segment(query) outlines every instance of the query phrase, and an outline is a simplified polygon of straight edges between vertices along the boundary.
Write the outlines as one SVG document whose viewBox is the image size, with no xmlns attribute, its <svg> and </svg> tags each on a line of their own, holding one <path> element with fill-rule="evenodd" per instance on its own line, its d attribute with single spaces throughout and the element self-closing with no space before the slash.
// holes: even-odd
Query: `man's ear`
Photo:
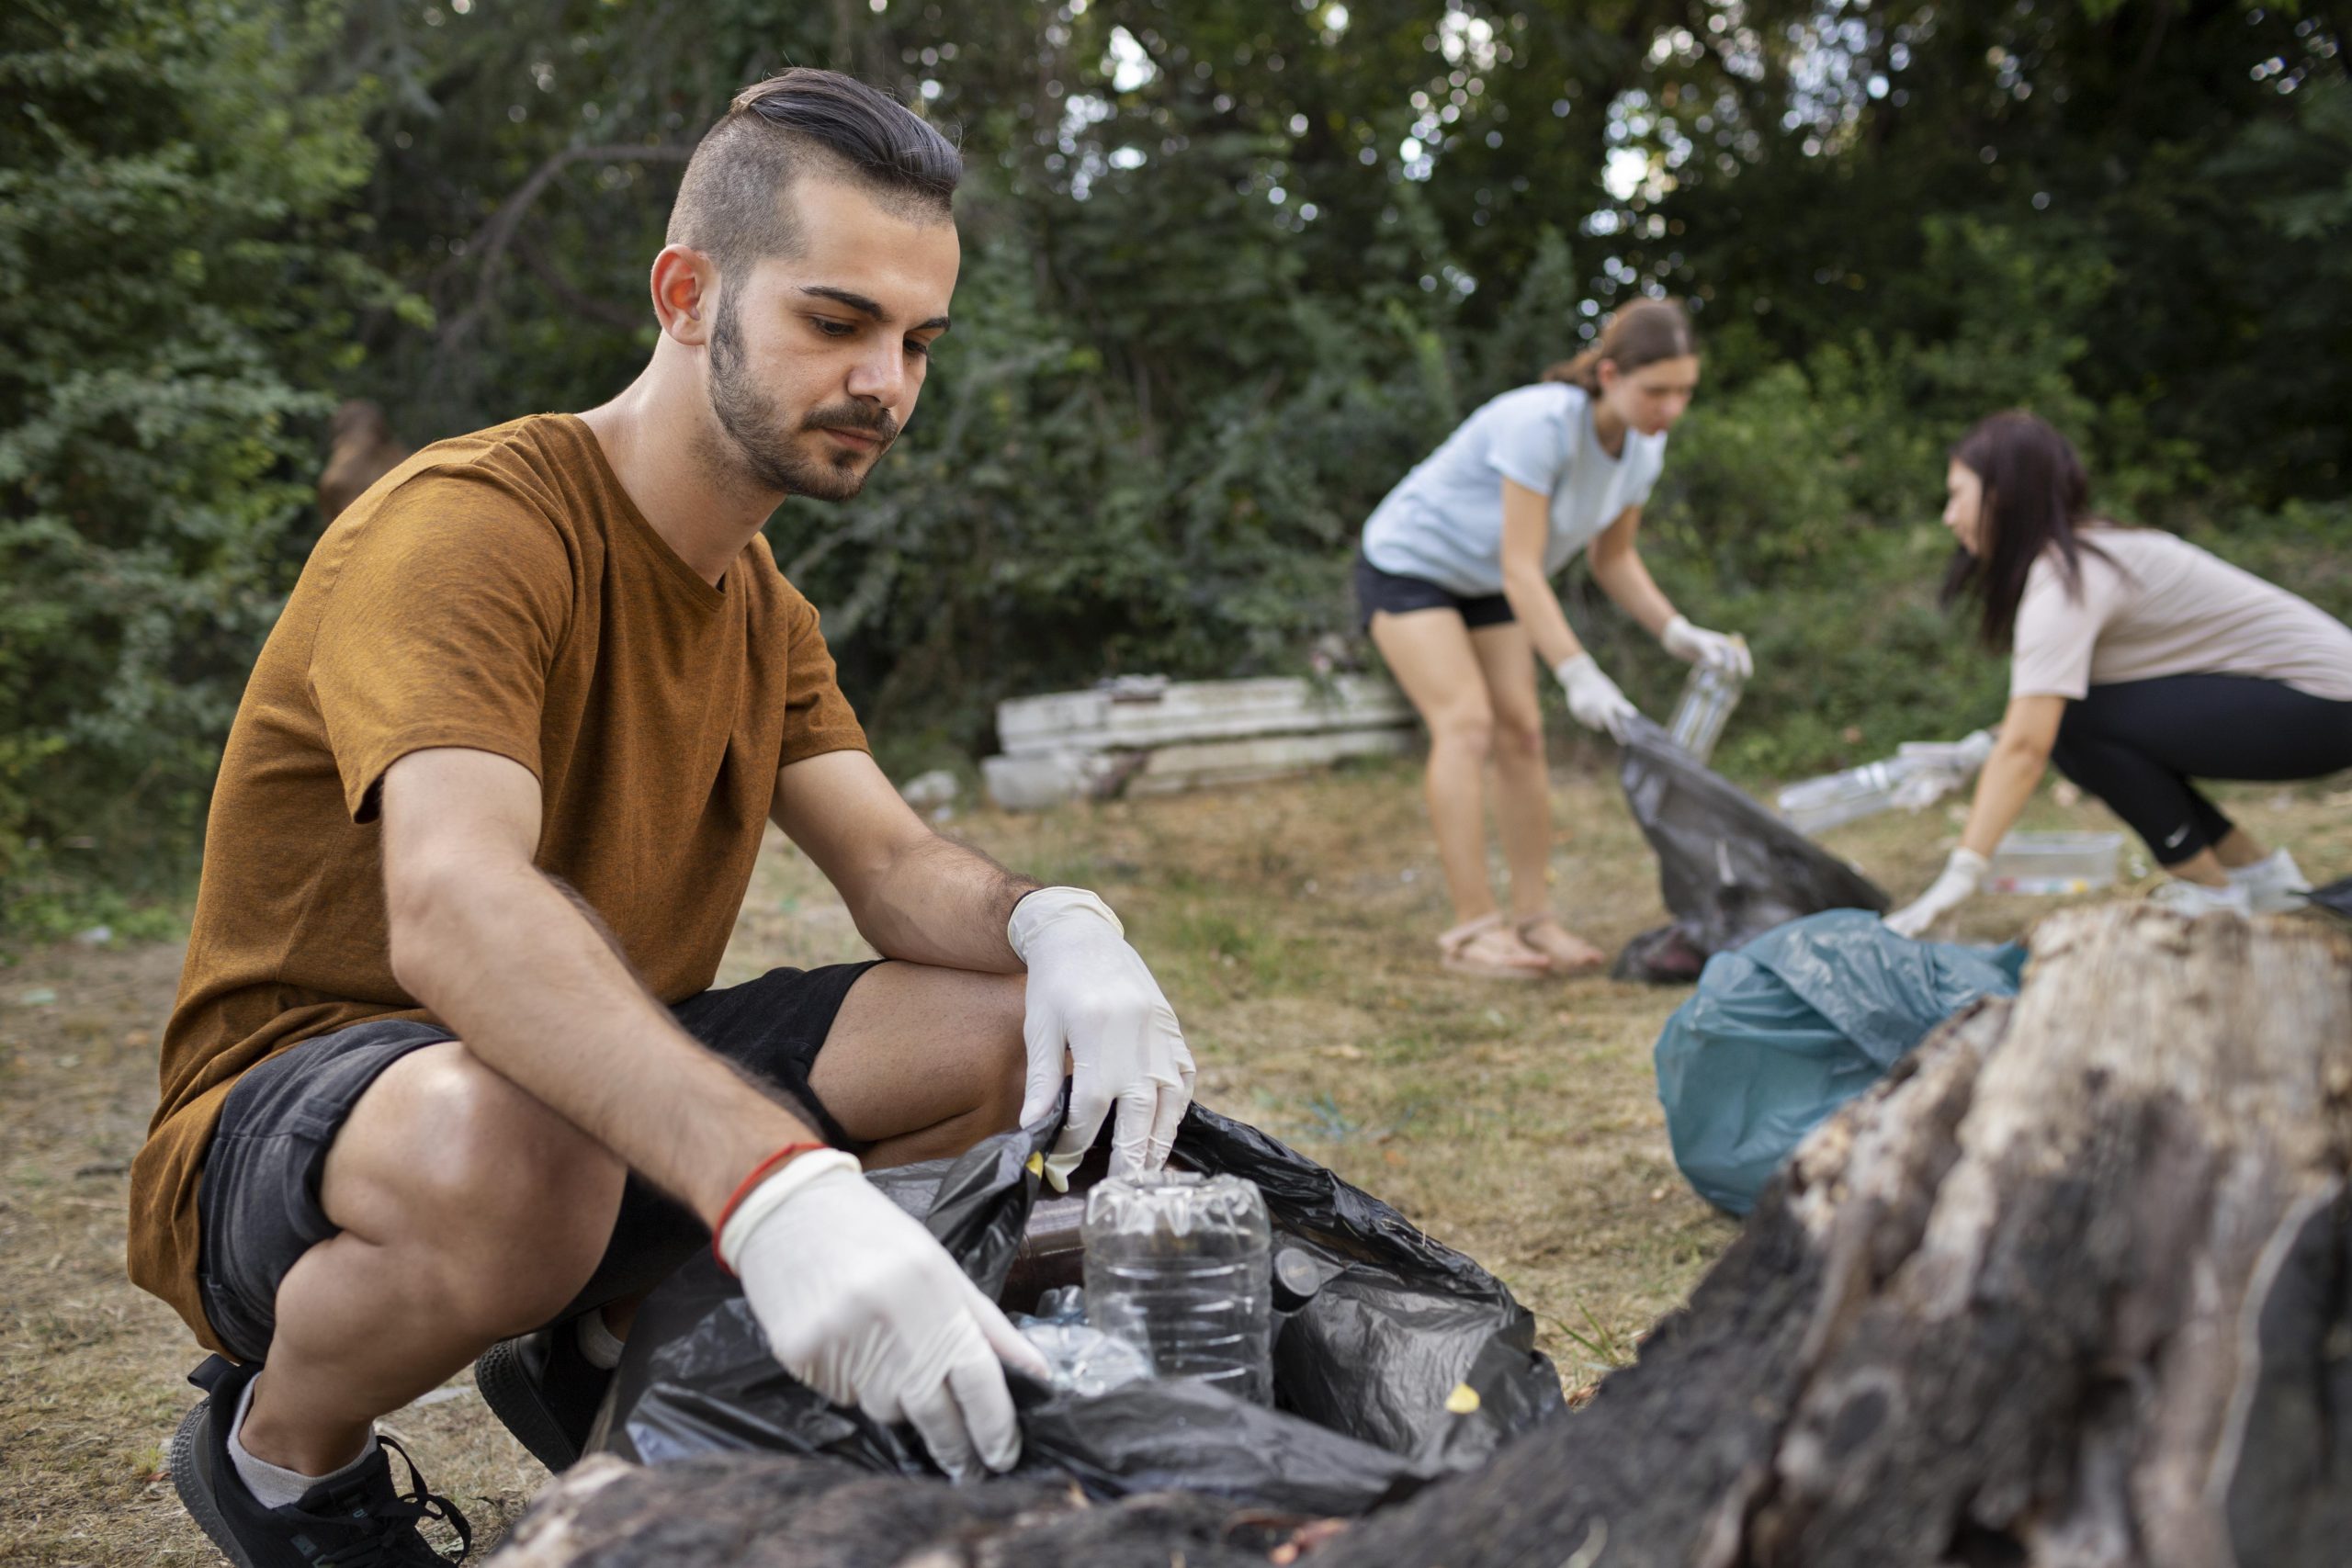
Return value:
<svg viewBox="0 0 2352 1568">
<path fill-rule="evenodd" d="M 699 347 L 707 344 L 715 321 L 718 283 L 716 265 L 707 254 L 681 244 L 667 245 L 656 257 L 650 272 L 650 292 L 658 323 L 665 335 L 684 345 Z"/>
</svg>

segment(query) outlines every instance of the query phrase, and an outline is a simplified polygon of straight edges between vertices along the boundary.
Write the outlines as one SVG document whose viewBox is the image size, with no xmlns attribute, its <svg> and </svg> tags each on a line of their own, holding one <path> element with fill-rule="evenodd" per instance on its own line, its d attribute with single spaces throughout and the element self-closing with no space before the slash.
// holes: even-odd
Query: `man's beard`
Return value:
<svg viewBox="0 0 2352 1568">
<path fill-rule="evenodd" d="M 742 476 L 763 491 L 828 500 L 845 500 L 859 494 L 871 464 L 867 454 L 837 446 L 827 458 L 815 457 L 797 443 L 800 434 L 828 427 L 869 433 L 880 441 L 869 457 L 876 461 L 899 434 L 897 422 L 888 411 L 851 400 L 813 409 L 791 429 L 772 398 L 755 384 L 747 368 L 737 301 L 730 291 L 720 302 L 708 355 L 709 392 L 714 414 L 731 444 Z"/>
</svg>

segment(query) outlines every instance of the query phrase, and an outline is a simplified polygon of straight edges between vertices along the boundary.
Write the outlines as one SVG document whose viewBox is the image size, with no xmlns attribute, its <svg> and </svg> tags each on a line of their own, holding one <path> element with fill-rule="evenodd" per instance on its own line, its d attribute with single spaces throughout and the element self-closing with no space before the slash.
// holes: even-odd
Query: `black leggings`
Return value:
<svg viewBox="0 0 2352 1568">
<path fill-rule="evenodd" d="M 2161 865 L 2177 865 L 2213 845 L 2233 830 L 2230 819 L 2188 783 L 2190 777 L 2265 782 L 2310 779 L 2352 767 L 2352 703 L 2317 698 L 2277 681 L 2242 676 L 2191 674 L 2089 687 L 2086 697 L 2068 703 L 2052 756 L 2064 775 L 2103 801 L 2142 836 Z"/>
</svg>

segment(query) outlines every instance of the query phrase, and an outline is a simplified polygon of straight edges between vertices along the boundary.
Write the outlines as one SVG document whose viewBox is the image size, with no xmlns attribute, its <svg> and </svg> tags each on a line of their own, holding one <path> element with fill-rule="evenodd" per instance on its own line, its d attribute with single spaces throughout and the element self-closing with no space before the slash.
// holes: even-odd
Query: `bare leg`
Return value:
<svg viewBox="0 0 2352 1568">
<path fill-rule="evenodd" d="M 1014 1125 L 1025 1087 L 1025 975 L 992 975 L 893 962 L 868 970 L 849 990 L 809 1075 L 810 1087 L 844 1130 L 862 1142 L 872 1141 L 864 1163 L 872 1169 L 960 1153 L 983 1138 Z"/>
<path fill-rule="evenodd" d="M 1510 874 L 1511 919 L 1524 941 L 1563 972 L 1593 969 L 1606 962 L 1606 954 L 1563 926 L 1554 912 L 1549 875 L 1553 840 L 1548 776 L 1532 645 L 1523 628 L 1514 623 L 1477 629 L 1470 635 L 1493 707 L 1497 818 Z"/>
<path fill-rule="evenodd" d="M 360 1100 L 330 1149 L 322 1185 L 322 1207 L 342 1233 L 305 1253 L 279 1285 L 277 1330 L 242 1435 L 254 1457 L 308 1474 L 322 1474 L 348 1461 L 364 1443 L 369 1421 L 442 1383 L 497 1339 L 534 1328 L 559 1312 L 590 1277 L 611 1230 L 625 1172 L 618 1161 L 548 1108 L 452 1042 L 414 1052 L 389 1067 Z"/>
<path fill-rule="evenodd" d="M 347 1462 L 364 1443 L 369 1422 L 447 1381 L 496 1340 L 538 1328 L 562 1312 L 591 1277 L 610 1236 L 625 1174 L 618 1161 L 550 1110 L 453 1043 L 414 1052 L 386 1070 L 356 1105 L 329 1152 L 321 1199 L 342 1233 L 305 1253 L 279 1286 L 277 1331 L 243 1428 L 243 1442 L 258 1458 L 311 1475 Z M 866 1161 L 875 1167 L 955 1153 L 1013 1122 L 1023 1089 L 1023 1002 L 1025 979 L 886 963 L 852 987 L 811 1075 L 811 1086 L 854 1137 L 877 1140 Z M 635 1299 L 605 1308 L 606 1326 L 625 1336 L 638 1305 Z"/>
<path fill-rule="evenodd" d="M 1494 720 L 1486 682 L 1460 614 L 1449 608 L 1374 615 L 1371 635 L 1395 677 L 1429 728 L 1430 740 L 1424 790 L 1442 869 L 1457 921 L 1466 922 L 1497 911 L 1486 865 L 1484 825 L 1484 769 L 1492 748 Z"/>
<path fill-rule="evenodd" d="M 1496 810 L 1500 840 L 1510 877 L 1510 908 L 1515 920 L 1550 912 L 1548 876 L 1552 833 L 1548 775 L 1531 643 L 1522 626 L 1509 623 L 1477 629 L 1469 635 L 1492 707 Z"/>
<path fill-rule="evenodd" d="M 2243 829 L 2233 826 L 2229 833 L 2212 846 L 2211 852 L 2223 868 L 2238 869 L 2254 864 L 2267 858 L 2270 852 Z"/>
<path fill-rule="evenodd" d="M 2164 868 L 2169 874 L 2181 880 L 2207 886 L 2219 888 L 2228 886 L 2228 879 L 2223 862 L 2215 849 L 2208 848 L 2187 859 Z"/>
</svg>

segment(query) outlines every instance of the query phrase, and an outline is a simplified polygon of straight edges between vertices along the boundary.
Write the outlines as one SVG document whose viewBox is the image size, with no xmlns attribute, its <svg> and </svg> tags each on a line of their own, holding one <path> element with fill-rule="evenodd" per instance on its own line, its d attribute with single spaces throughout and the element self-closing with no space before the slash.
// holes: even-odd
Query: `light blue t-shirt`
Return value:
<svg viewBox="0 0 2352 1568">
<path fill-rule="evenodd" d="M 1622 455 L 1612 458 L 1599 444 L 1586 392 L 1567 383 L 1544 383 L 1505 391 L 1478 409 L 1430 457 L 1413 468 L 1377 506 L 1363 531 L 1363 555 L 1379 570 L 1425 580 L 1465 597 L 1501 592 L 1502 480 L 1507 478 L 1550 499 L 1550 530 L 1544 560 L 1546 575 L 1555 574 L 1627 509 L 1646 501 L 1661 471 L 1667 437 L 1626 431 Z"/>
</svg>

